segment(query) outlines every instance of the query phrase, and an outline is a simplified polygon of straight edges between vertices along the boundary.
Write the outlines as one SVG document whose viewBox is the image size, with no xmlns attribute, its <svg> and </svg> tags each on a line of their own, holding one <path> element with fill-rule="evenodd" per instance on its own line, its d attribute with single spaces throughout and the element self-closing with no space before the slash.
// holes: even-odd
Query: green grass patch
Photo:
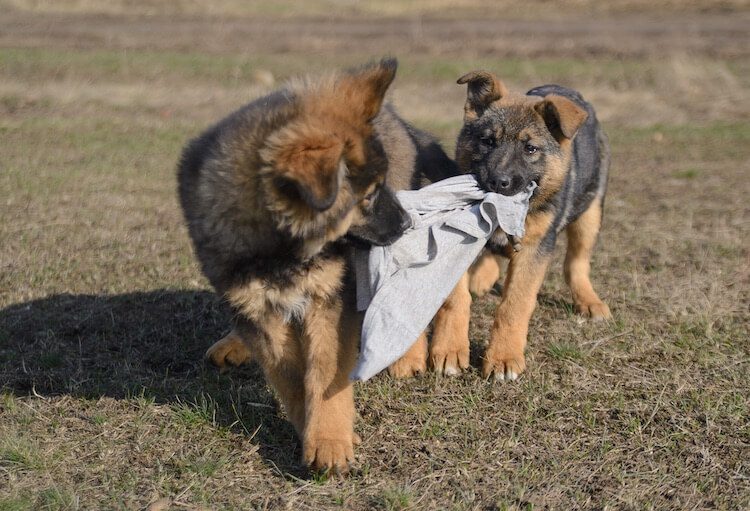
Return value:
<svg viewBox="0 0 750 511">
<path fill-rule="evenodd" d="M 0 412 L 11 413 L 16 411 L 18 406 L 15 397 L 11 393 L 7 392 L 0 392 Z"/>
<path fill-rule="evenodd" d="M 0 511 L 30 511 L 34 509 L 33 502 L 29 498 L 23 497 L 0 497 Z"/>
<path fill-rule="evenodd" d="M 447 428 L 446 424 L 442 421 L 429 418 L 422 427 L 420 434 L 421 438 L 425 439 L 429 439 L 440 438 L 444 436 L 446 432 Z"/>
<path fill-rule="evenodd" d="M 107 418 L 105 415 L 101 414 L 95 414 L 91 417 L 91 421 L 96 425 L 101 426 L 107 423 Z"/>
<path fill-rule="evenodd" d="M 278 78 L 309 73 L 310 69 L 328 69 L 355 66 L 373 59 L 372 55 L 351 53 L 336 56 L 333 65 L 329 56 L 312 54 L 303 56 L 295 54 L 277 55 L 222 55 L 168 51 L 134 50 L 79 50 L 40 48 L 1 48 L 0 53 L 0 73 L 19 78 L 30 78 L 42 75 L 56 80 L 71 79 L 143 80 L 172 79 L 205 81 L 225 86 L 254 82 L 254 72 L 260 69 L 270 71 Z M 505 80 L 535 82 L 543 77 L 543 81 L 576 84 L 585 81 L 595 81 L 616 84 L 649 82 L 652 75 L 659 72 L 659 65 L 635 59 L 591 58 L 462 58 L 415 55 L 405 55 L 400 58 L 399 80 L 453 82 L 470 69 L 490 69 Z M 11 98 L 6 101 L 18 101 Z"/>
<path fill-rule="evenodd" d="M 686 169 L 674 172 L 672 175 L 677 178 L 680 179 L 690 180 L 700 176 L 701 172 L 697 169 L 693 168 L 688 168 L 690 169 Z"/>
<path fill-rule="evenodd" d="M 36 445 L 23 438 L 16 437 L 14 438 L 9 434 L 0 444 L 0 467 L 4 467 L 11 471 L 38 470 L 44 467 L 43 458 Z"/>
<path fill-rule="evenodd" d="M 42 355 L 39 359 L 39 364 L 42 368 L 49 369 L 60 367 L 64 366 L 64 359 L 62 354 L 57 352 L 50 352 Z"/>
<path fill-rule="evenodd" d="M 186 464 L 186 470 L 199 476 L 205 478 L 213 477 L 220 468 L 225 465 L 226 460 L 206 455 L 204 455 L 192 460 Z"/>
<path fill-rule="evenodd" d="M 559 360 L 570 360 L 577 361 L 582 359 L 583 355 L 580 349 L 577 345 L 570 343 L 560 342 L 558 343 L 552 343 L 547 346 L 546 353 L 552 358 Z"/>
<path fill-rule="evenodd" d="M 174 413 L 178 420 L 186 426 L 207 425 L 212 427 L 216 425 L 217 403 L 211 398 L 202 394 L 192 403 L 179 402 L 173 407 Z"/>
<path fill-rule="evenodd" d="M 72 510 L 77 508 L 74 496 L 68 492 L 55 488 L 50 488 L 41 491 L 39 495 L 38 504 L 38 509 L 41 511 L 61 511 Z"/>
<path fill-rule="evenodd" d="M 80 119 L 74 120 L 46 116 L 29 118 L 8 128 L 4 138 L 8 144 L 3 151 L 5 168 L 0 177 L 0 191 L 5 190 L 9 193 L 48 197 L 79 189 L 85 184 L 92 189 L 100 189 L 100 195 L 110 189 L 113 180 L 119 182 L 115 190 L 123 191 L 129 187 L 139 189 L 141 194 L 148 193 L 143 187 L 163 186 L 163 175 L 173 173 L 182 147 L 189 137 L 190 129 L 179 125 L 145 126 L 124 125 L 116 119 Z M 45 152 L 35 152 L 25 141 L 32 140 L 45 146 Z M 160 169 L 156 174 L 145 169 Z"/>
<path fill-rule="evenodd" d="M 643 153 L 674 161 L 684 161 L 707 160 L 711 163 L 741 159 L 750 143 L 750 123 L 735 121 L 717 121 L 700 124 L 659 124 L 646 127 L 622 128 L 614 127 L 608 129 L 613 149 L 617 149 L 629 147 L 636 148 Z M 685 173 L 675 176 L 688 179 L 698 176 L 701 169 L 697 167 L 690 167 Z"/>
<path fill-rule="evenodd" d="M 408 509 L 412 504 L 413 495 L 408 489 L 401 487 L 395 487 L 383 490 L 382 492 L 373 499 L 372 506 L 375 509 L 386 511 L 400 511 Z"/>
</svg>

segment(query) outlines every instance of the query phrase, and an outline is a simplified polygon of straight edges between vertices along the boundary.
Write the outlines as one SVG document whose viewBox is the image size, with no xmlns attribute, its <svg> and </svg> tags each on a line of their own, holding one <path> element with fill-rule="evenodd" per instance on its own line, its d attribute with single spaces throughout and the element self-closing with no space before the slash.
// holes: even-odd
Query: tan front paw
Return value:
<svg viewBox="0 0 750 511">
<path fill-rule="evenodd" d="M 607 320 L 612 318 L 612 316 L 609 307 L 601 301 L 593 301 L 589 303 L 579 302 L 575 304 L 577 314 L 587 317 L 595 321 Z"/>
<path fill-rule="evenodd" d="M 416 354 L 408 353 L 389 366 L 388 371 L 389 375 L 395 378 L 400 379 L 413 377 L 426 372 L 426 357 L 422 354 Z"/>
<path fill-rule="evenodd" d="M 398 360 L 389 366 L 388 371 L 391 376 L 395 378 L 408 378 L 426 372 L 427 358 L 427 340 L 426 333 L 423 332 L 406 353 Z"/>
<path fill-rule="evenodd" d="M 494 381 L 515 381 L 524 371 L 526 367 L 525 358 L 523 354 L 512 355 L 505 353 L 499 353 L 489 348 L 484 359 L 482 373 L 485 378 L 494 377 Z"/>
<path fill-rule="evenodd" d="M 239 336 L 233 331 L 226 336 L 212 345 L 207 351 L 205 355 L 206 359 L 223 372 L 230 366 L 239 366 L 251 360 L 251 352 Z"/>
<path fill-rule="evenodd" d="M 337 439 L 309 438 L 304 442 L 303 453 L 303 460 L 309 467 L 315 471 L 331 474 L 343 475 L 349 472 L 350 465 L 354 460 L 354 456 L 353 443 L 354 437 L 350 436 L 347 440 Z"/>
<path fill-rule="evenodd" d="M 468 342 L 462 344 L 458 349 L 454 346 L 447 349 L 442 349 L 438 347 L 433 347 L 430 354 L 430 360 L 431 366 L 434 372 L 448 376 L 452 376 L 460 374 L 462 370 L 469 367 L 469 351 Z"/>
</svg>

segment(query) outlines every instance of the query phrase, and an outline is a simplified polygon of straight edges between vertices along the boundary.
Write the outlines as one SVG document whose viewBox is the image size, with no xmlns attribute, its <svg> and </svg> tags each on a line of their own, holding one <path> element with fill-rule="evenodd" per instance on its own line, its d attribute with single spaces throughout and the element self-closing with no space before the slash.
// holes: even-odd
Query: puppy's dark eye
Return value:
<svg viewBox="0 0 750 511">
<path fill-rule="evenodd" d="M 539 149 L 538 147 L 528 143 L 524 145 L 524 149 L 525 153 L 529 154 L 533 154 L 537 152 Z"/>
<path fill-rule="evenodd" d="M 481 143 L 486 146 L 493 147 L 495 144 L 495 139 L 491 137 L 481 137 L 480 140 Z"/>
</svg>

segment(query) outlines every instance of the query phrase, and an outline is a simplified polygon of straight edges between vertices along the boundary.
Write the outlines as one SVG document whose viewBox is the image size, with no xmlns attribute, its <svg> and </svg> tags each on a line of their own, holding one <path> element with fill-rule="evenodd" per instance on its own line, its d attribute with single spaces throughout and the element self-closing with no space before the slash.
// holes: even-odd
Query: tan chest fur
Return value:
<svg viewBox="0 0 750 511">
<path fill-rule="evenodd" d="M 340 291 L 345 269 L 345 264 L 343 258 L 324 260 L 317 262 L 297 277 L 291 285 L 282 286 L 277 283 L 272 283 L 264 279 L 254 279 L 241 285 L 230 288 L 225 295 L 230 304 L 239 310 L 249 318 L 260 321 L 268 314 L 281 314 L 287 323 L 293 320 L 301 320 L 305 315 L 308 306 L 314 298 L 328 298 L 336 294 Z"/>
</svg>

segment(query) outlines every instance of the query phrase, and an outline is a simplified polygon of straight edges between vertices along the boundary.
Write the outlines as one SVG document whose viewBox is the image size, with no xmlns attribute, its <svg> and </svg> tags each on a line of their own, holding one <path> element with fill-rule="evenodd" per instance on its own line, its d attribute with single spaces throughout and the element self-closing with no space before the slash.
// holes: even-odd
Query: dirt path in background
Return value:
<svg viewBox="0 0 750 511">
<path fill-rule="evenodd" d="M 404 53 L 452 56 L 551 56 L 614 55 L 636 57 L 677 52 L 731 58 L 750 56 L 750 12 L 719 14 L 684 14 L 656 20 L 652 15 L 630 14 L 616 18 L 587 19 L 572 21 L 537 21 L 414 19 L 313 19 L 307 18 L 273 19 L 184 17 L 164 16 L 133 17 L 108 15 L 42 14 L 7 12 L 0 19 L 0 46 L 79 48 L 91 49 L 102 48 L 147 49 L 225 53 L 232 52 L 284 53 L 289 52 L 348 54 Z"/>
</svg>

